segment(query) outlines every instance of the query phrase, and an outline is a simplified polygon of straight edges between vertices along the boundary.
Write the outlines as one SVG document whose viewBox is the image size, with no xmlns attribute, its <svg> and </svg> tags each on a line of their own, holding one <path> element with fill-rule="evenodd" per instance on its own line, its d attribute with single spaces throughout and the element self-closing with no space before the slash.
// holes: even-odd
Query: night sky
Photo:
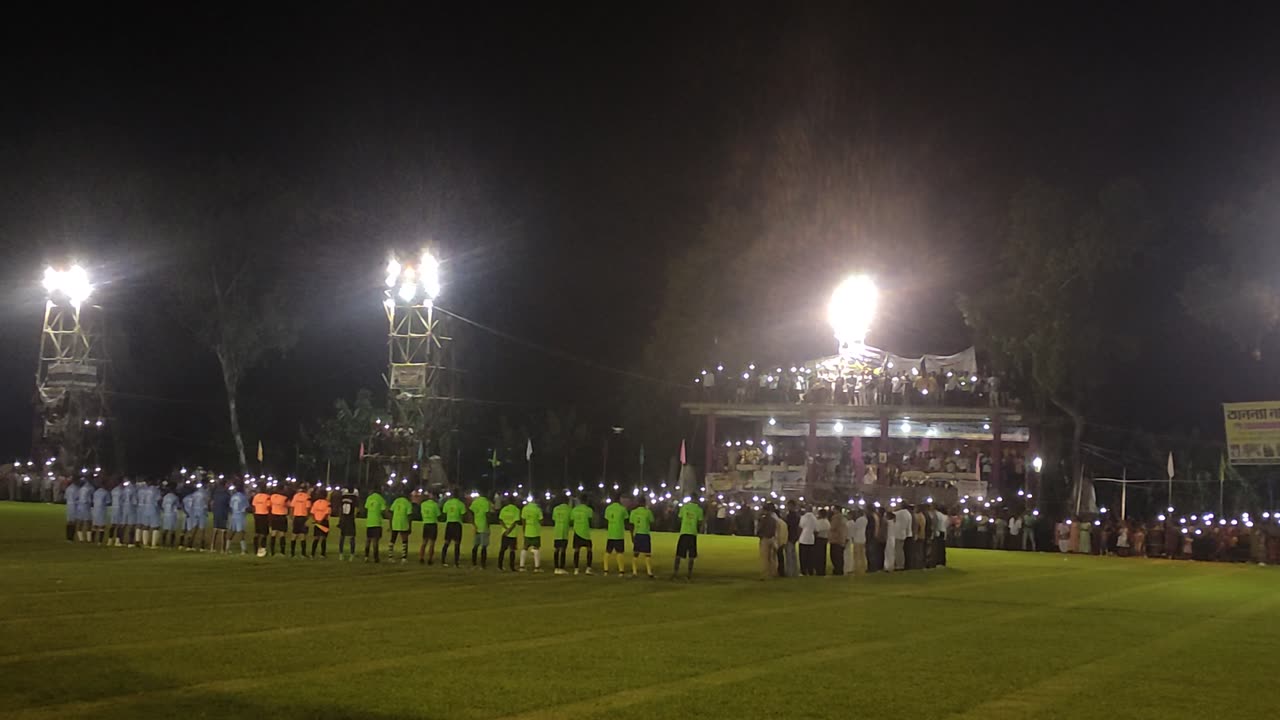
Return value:
<svg viewBox="0 0 1280 720">
<path fill-rule="evenodd" d="M 646 346 L 663 289 L 666 263 L 697 239 L 736 145 L 766 136 L 806 100 L 816 64 L 824 81 L 844 86 L 877 120 L 885 153 L 929 151 L 917 175 L 933 216 L 942 270 L 884 290 L 897 308 L 874 330 L 872 342 L 895 350 L 950 352 L 968 343 L 953 296 L 991 270 L 986 258 L 1012 192 L 1030 177 L 1087 193 L 1118 177 L 1142 182 L 1160 214 L 1161 233 L 1133 273 L 1130 300 L 1147 322 L 1133 328 L 1141 359 L 1114 372 L 1114 401 L 1101 420 L 1164 432 L 1222 432 L 1216 402 L 1276 397 L 1279 383 L 1220 335 L 1189 320 L 1175 297 L 1187 269 L 1205 260 L 1204 222 L 1213 204 L 1257 188 L 1280 169 L 1280 122 L 1274 13 L 1242 4 L 1177 12 L 1172 4 L 1040 7 L 994 4 L 717 3 L 573 6 L 489 4 L 469 10 L 381 4 L 277 7 L 251 12 L 171 6 L 88 15 L 68 7 L 56 16 L 6 23 L 0 68 L 0 235 L 4 304 L 0 317 L 0 457 L 27 453 L 44 264 L 73 254 L 109 283 L 98 293 L 126 350 L 113 371 L 114 398 L 136 465 L 155 472 L 193 456 L 210 462 L 226 456 L 225 410 L 216 364 L 157 299 L 157 278 L 182 267 L 181 251 L 138 210 L 184 179 L 223 172 L 267 175 L 313 217 L 336 220 L 304 240 L 282 281 L 297 287 L 305 324 L 298 346 L 252 375 L 243 388 L 248 439 L 291 447 L 299 427 L 363 386 L 381 394 L 386 352 L 379 277 L 388 250 L 433 240 L 446 260 L 443 304 L 485 324 L 584 360 L 578 364 L 475 332 L 458 349 L 468 371 L 465 394 L 517 413 L 579 405 L 601 423 L 617 412 L 618 375 L 591 366 L 631 369 Z"/>
</svg>

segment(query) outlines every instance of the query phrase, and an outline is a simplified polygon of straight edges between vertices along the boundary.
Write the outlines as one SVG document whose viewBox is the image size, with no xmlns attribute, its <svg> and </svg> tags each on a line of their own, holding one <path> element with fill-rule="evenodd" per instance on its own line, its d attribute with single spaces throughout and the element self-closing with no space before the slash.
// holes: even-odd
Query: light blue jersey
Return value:
<svg viewBox="0 0 1280 720">
<path fill-rule="evenodd" d="M 96 527 L 104 527 L 107 525 L 108 507 L 110 503 L 110 494 L 105 488 L 98 488 L 93 491 L 92 498 L 91 514 L 92 524 Z"/>
<path fill-rule="evenodd" d="M 92 498 L 95 489 L 91 483 L 86 480 L 77 489 L 75 493 L 76 497 L 76 506 L 77 520 L 87 523 L 90 519 Z"/>
<path fill-rule="evenodd" d="M 124 524 L 123 500 L 123 489 L 122 485 L 118 484 L 110 490 L 111 524 L 120 525 Z"/>
<path fill-rule="evenodd" d="M 245 532 L 245 518 L 249 505 L 249 500 L 243 492 L 237 491 L 231 494 L 229 498 L 229 507 L 230 511 L 229 524 L 229 530 L 234 533 L 241 533 Z"/>
<path fill-rule="evenodd" d="M 161 526 L 164 531 L 175 531 L 178 527 L 178 509 L 180 505 L 180 500 L 174 492 L 170 491 L 163 496 L 161 504 Z"/>
<path fill-rule="evenodd" d="M 159 489 L 144 483 L 139 489 L 139 503 L 138 507 L 139 517 L 139 523 L 145 527 L 157 530 L 160 526 L 160 515 L 158 506 L 159 498 Z"/>
<path fill-rule="evenodd" d="M 138 503 L 137 488 L 132 482 L 125 482 L 122 495 L 124 524 L 129 525 L 136 525 L 138 522 L 137 501 Z"/>
</svg>

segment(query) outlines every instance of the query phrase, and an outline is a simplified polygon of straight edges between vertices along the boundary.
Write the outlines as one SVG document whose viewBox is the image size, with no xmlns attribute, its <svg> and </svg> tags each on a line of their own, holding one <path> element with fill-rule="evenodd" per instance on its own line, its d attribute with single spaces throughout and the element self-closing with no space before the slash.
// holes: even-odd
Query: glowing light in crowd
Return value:
<svg viewBox="0 0 1280 720">
<path fill-rule="evenodd" d="M 1034 471 L 1038 473 L 1042 471 L 1043 465 L 1043 461 L 1041 457 L 1038 456 L 1033 459 L 1032 464 Z"/>
<path fill-rule="evenodd" d="M 73 264 L 70 269 L 63 271 L 56 270 L 52 267 L 45 268 L 42 284 L 51 297 L 56 296 L 62 296 L 76 309 L 89 297 L 93 289 L 86 270 L 78 264 Z"/>
<path fill-rule="evenodd" d="M 834 432 L 838 434 L 843 432 L 844 428 L 842 421 L 837 420 L 833 427 Z"/>
<path fill-rule="evenodd" d="M 910 423 L 905 421 L 901 424 L 900 428 L 903 433 L 909 433 L 911 429 Z"/>
<path fill-rule="evenodd" d="M 878 302 L 878 291 L 872 279 L 865 275 L 855 275 L 844 280 L 834 291 L 828 304 L 828 318 L 842 353 L 848 354 L 852 347 L 863 344 L 875 314 Z"/>
<path fill-rule="evenodd" d="M 770 417 L 767 423 L 771 426 L 775 426 L 776 424 L 776 419 L 772 417 Z"/>
<path fill-rule="evenodd" d="M 774 446 L 771 444 L 766 444 L 766 455 L 770 457 L 774 456 Z"/>
</svg>

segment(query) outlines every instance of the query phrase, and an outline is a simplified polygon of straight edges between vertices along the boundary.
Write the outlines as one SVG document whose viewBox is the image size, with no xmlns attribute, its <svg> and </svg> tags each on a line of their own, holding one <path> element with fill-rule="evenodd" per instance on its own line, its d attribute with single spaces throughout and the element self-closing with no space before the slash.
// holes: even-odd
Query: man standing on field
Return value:
<svg viewBox="0 0 1280 720">
<path fill-rule="evenodd" d="M 519 569 L 523 573 L 526 565 L 526 556 L 532 551 L 535 573 L 541 573 L 540 560 L 540 553 L 543 513 L 541 507 L 531 499 L 521 509 L 521 519 L 524 529 L 524 543 L 521 551 Z"/>
<path fill-rule="evenodd" d="M 391 537 L 389 543 L 388 553 L 389 559 L 394 559 L 395 555 L 394 548 L 398 537 L 402 543 L 401 563 L 407 562 L 409 537 L 411 532 L 412 503 L 407 496 L 401 495 L 394 500 L 391 505 Z"/>
<path fill-rule="evenodd" d="M 270 528 L 270 510 L 271 506 L 270 495 L 264 490 L 260 490 L 252 496 L 251 502 L 254 518 L 254 551 L 256 556 L 261 557 L 265 556 L 267 552 L 268 537 Z"/>
<path fill-rule="evenodd" d="M 559 575 L 567 574 L 567 550 L 570 533 L 571 508 L 568 503 L 562 502 L 554 507 L 552 511 L 554 554 L 554 574 Z"/>
<path fill-rule="evenodd" d="M 340 561 L 345 559 L 349 562 L 353 560 L 356 552 L 356 523 L 359 505 L 359 497 L 353 488 L 345 488 L 339 502 L 339 519 L 338 523 L 340 534 L 339 547 Z M 350 550 L 349 554 L 345 551 L 349 543 Z"/>
<path fill-rule="evenodd" d="M 285 537 L 288 531 L 288 498 L 282 490 L 278 489 L 270 494 L 270 554 L 274 556 L 276 552 L 276 545 L 278 540 L 281 555 L 283 558 L 285 546 Z"/>
<path fill-rule="evenodd" d="M 326 494 L 320 493 L 318 498 L 313 501 L 310 509 L 312 518 L 313 534 L 310 557 L 315 559 L 318 546 L 322 558 L 327 557 L 327 541 L 330 530 L 331 505 Z"/>
<path fill-rule="evenodd" d="M 307 522 L 311 505 L 311 498 L 304 485 L 299 485 L 290 502 L 292 513 L 292 519 L 290 549 L 290 558 L 296 555 L 297 545 L 301 542 L 303 558 L 307 557 Z"/>
<path fill-rule="evenodd" d="M 462 537 L 462 523 L 467 509 L 465 504 L 458 496 L 454 495 L 448 498 L 441 507 L 445 518 L 444 544 L 441 553 L 442 565 L 449 568 L 448 553 L 451 543 L 453 548 L 453 567 L 460 567 L 460 549 Z"/>
<path fill-rule="evenodd" d="M 513 573 L 516 565 L 517 539 L 521 515 L 518 506 L 513 502 L 509 502 L 502 507 L 499 514 L 499 522 L 502 529 L 500 541 L 500 548 L 498 570 L 503 571 L 504 556 L 510 551 L 510 568 Z"/>
<path fill-rule="evenodd" d="M 678 511 L 681 527 L 677 547 L 672 579 L 678 578 L 680 566 L 682 559 L 688 559 L 687 579 L 691 580 L 695 561 L 697 557 L 697 538 L 703 521 L 704 515 L 702 508 L 690 498 L 686 497 L 684 503 Z"/>
<path fill-rule="evenodd" d="M 487 551 L 489 544 L 489 514 L 492 510 L 492 506 L 488 498 L 482 495 L 477 495 L 472 501 L 470 505 L 474 533 L 471 554 L 471 563 L 473 570 L 478 567 L 487 568 Z M 479 556 L 479 564 L 477 567 L 477 552 Z"/>
<path fill-rule="evenodd" d="M 420 564 L 432 565 L 434 561 L 435 545 L 438 533 L 440 512 L 440 507 L 430 493 L 426 493 L 420 505 L 420 514 L 423 524 L 422 543 L 420 547 L 419 560 Z"/>
<path fill-rule="evenodd" d="M 592 566 L 593 562 L 593 546 L 591 532 L 591 523 L 594 517 L 594 513 L 584 494 L 580 500 L 580 504 L 573 508 L 570 515 L 574 533 L 573 541 L 575 564 L 574 576 L 579 574 L 580 560 L 580 552 L 582 548 L 586 548 L 587 554 L 587 562 L 585 574 L 589 575 L 593 574 Z"/>
<path fill-rule="evenodd" d="M 372 543 L 374 563 L 380 563 L 380 552 L 379 547 L 382 534 L 384 513 L 387 508 L 386 501 L 380 493 L 373 491 L 365 501 L 366 517 L 366 541 L 364 547 L 364 559 L 368 563 L 370 546 Z"/>
<path fill-rule="evenodd" d="M 246 544 L 244 537 L 246 529 L 246 515 L 250 503 L 245 493 L 232 486 L 228 488 L 230 492 L 228 500 L 229 516 L 228 522 L 230 537 L 228 551 L 230 553 L 230 546 L 238 541 L 241 555 L 245 555 L 247 551 Z"/>
<path fill-rule="evenodd" d="M 619 498 L 616 494 L 605 510 L 604 515 L 607 524 L 606 537 L 606 551 L 603 569 L 605 577 L 609 574 L 610 559 L 616 558 L 618 576 L 622 577 L 624 573 L 624 565 L 626 525 L 629 514 L 625 507 L 619 502 Z"/>
<path fill-rule="evenodd" d="M 639 559 L 643 557 L 647 575 L 650 579 L 654 578 L 651 561 L 652 550 L 650 529 L 654 518 L 652 511 L 647 507 L 647 499 L 642 495 L 639 499 L 637 506 L 629 512 L 633 553 L 632 568 L 632 576 L 637 578 Z"/>
</svg>

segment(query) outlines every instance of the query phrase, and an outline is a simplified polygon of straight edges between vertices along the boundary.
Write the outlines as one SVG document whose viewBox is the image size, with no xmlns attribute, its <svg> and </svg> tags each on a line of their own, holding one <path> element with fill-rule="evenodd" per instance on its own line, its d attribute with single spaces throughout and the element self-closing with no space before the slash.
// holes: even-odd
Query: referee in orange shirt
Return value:
<svg viewBox="0 0 1280 720">
<path fill-rule="evenodd" d="M 276 544 L 278 538 L 282 557 L 285 545 L 285 538 L 288 528 L 288 498 L 280 488 L 270 494 L 270 508 L 271 512 L 270 525 L 270 554 L 274 556 L 276 552 Z"/>
<path fill-rule="evenodd" d="M 292 510 L 292 521 L 290 547 L 290 557 L 296 557 L 296 545 L 301 541 L 303 557 L 307 556 L 306 538 L 307 530 L 307 521 L 312 502 L 305 485 L 299 485 L 290 502 Z"/>
</svg>

